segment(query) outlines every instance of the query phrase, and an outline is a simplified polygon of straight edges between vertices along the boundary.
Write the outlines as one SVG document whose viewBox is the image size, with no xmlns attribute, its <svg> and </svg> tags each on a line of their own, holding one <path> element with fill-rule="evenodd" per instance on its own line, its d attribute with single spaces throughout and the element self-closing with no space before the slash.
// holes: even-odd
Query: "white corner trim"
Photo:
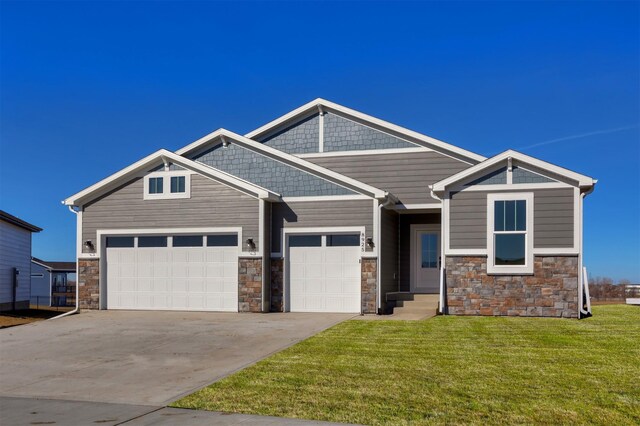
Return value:
<svg viewBox="0 0 640 426">
<path fill-rule="evenodd" d="M 310 196 L 288 197 L 282 197 L 282 202 L 315 202 L 322 201 L 320 202 L 329 201 L 338 201 L 361 200 L 371 200 L 372 198 L 366 195 L 357 194 L 359 195 L 347 195 L 325 196 Z"/>
<path fill-rule="evenodd" d="M 187 199 L 191 198 L 191 176 L 194 172 L 176 171 L 161 171 L 159 172 L 153 172 L 144 176 L 143 199 L 146 200 L 171 199 Z M 171 193 L 171 177 L 185 177 L 185 191 L 183 192 Z M 163 192 L 153 194 L 149 193 L 149 180 L 152 178 L 163 178 Z"/>
<path fill-rule="evenodd" d="M 356 156 L 375 155 L 404 154 L 414 153 L 433 152 L 433 150 L 425 147 L 416 147 L 414 148 L 399 148 L 383 149 L 361 150 L 337 151 L 332 151 L 316 153 L 310 153 L 294 154 L 300 158 L 315 158 L 342 157 Z"/>
<path fill-rule="evenodd" d="M 511 275 L 520 275 L 533 274 L 534 270 L 534 251 L 533 247 L 535 231 L 534 228 L 534 193 L 494 193 L 492 194 L 487 194 L 487 222 L 486 226 L 487 236 L 487 274 L 492 275 L 508 274 Z M 495 201 L 508 201 L 511 200 L 526 200 L 526 220 L 525 243 L 525 265 L 521 266 L 513 265 L 495 265 L 494 228 L 494 209 Z"/>
<path fill-rule="evenodd" d="M 319 120 L 318 118 L 319 125 L 318 129 L 319 133 L 319 143 L 318 150 L 321 154 L 324 150 L 324 116 L 325 114 L 320 105 L 318 106 L 319 112 Z"/>
</svg>

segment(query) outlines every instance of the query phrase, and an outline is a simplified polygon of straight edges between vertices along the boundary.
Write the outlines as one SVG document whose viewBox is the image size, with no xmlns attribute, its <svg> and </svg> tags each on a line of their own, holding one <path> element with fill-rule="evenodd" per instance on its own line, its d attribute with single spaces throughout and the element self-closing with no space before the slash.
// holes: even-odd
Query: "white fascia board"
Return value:
<svg viewBox="0 0 640 426">
<path fill-rule="evenodd" d="M 179 165 L 187 169 L 197 173 L 255 197 L 275 200 L 280 198 L 279 194 L 274 193 L 266 189 L 240 179 L 206 165 L 198 163 L 164 149 L 162 149 L 151 154 L 76 194 L 64 200 L 63 204 L 71 206 L 77 205 L 81 205 L 83 201 L 87 201 L 88 197 L 93 197 L 99 194 L 115 187 L 128 177 L 142 172 L 146 172 L 153 164 L 161 162 L 168 162 Z"/>
<path fill-rule="evenodd" d="M 430 148 L 434 147 L 438 150 L 444 150 L 468 160 L 473 164 L 483 161 L 487 158 L 439 140 L 402 127 L 357 111 L 321 98 L 318 98 L 276 119 L 245 135 L 247 137 L 252 139 L 265 133 L 269 132 L 273 128 L 278 127 L 310 112 L 317 110 L 320 106 L 324 111 L 337 112 L 348 117 L 354 118 L 397 134 L 406 137 L 410 138 L 409 142 Z"/>
<path fill-rule="evenodd" d="M 379 189 L 320 166 L 290 154 L 286 153 L 225 129 L 221 129 L 211 134 L 210 138 L 205 137 L 201 143 L 197 144 L 192 144 L 190 149 L 183 148 L 176 153 L 179 155 L 184 155 L 198 148 L 206 143 L 210 143 L 214 142 L 216 138 L 225 138 L 247 149 L 251 150 L 267 157 L 303 171 L 322 178 L 336 184 L 376 199 L 387 199 L 388 193 Z"/>
<path fill-rule="evenodd" d="M 431 187 L 434 192 L 442 192 L 449 186 L 454 183 L 461 181 L 502 162 L 510 158 L 524 164 L 528 164 L 576 182 L 579 187 L 592 187 L 596 182 L 591 178 L 535 158 L 512 150 L 508 150 L 476 165 L 435 183 Z"/>
</svg>

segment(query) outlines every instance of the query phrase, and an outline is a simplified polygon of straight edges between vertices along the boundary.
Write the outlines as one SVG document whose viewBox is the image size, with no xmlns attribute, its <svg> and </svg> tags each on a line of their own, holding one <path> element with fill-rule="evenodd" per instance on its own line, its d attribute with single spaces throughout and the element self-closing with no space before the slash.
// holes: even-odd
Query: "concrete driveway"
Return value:
<svg viewBox="0 0 640 426">
<path fill-rule="evenodd" d="M 0 330 L 0 397 L 40 398 L 73 401 L 88 401 L 146 406 L 162 406 L 331 326 L 353 316 L 349 314 L 298 314 L 294 313 L 246 314 L 220 313 L 118 311 L 100 311 L 84 313 L 65 318 Z"/>
</svg>

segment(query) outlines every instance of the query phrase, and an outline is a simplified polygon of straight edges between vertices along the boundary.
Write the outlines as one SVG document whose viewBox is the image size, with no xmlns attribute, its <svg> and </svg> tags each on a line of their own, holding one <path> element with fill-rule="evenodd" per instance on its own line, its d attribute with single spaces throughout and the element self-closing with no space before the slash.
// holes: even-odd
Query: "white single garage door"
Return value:
<svg viewBox="0 0 640 426">
<path fill-rule="evenodd" d="M 229 311 L 236 312 L 238 308 L 238 255 L 237 234 L 232 235 L 118 236 L 106 237 L 107 297 L 107 309 L 181 310 L 202 311 Z"/>
<path fill-rule="evenodd" d="M 359 234 L 328 234 L 326 235 L 289 235 L 288 240 L 288 269 L 289 311 L 294 312 L 336 312 L 357 313 L 361 312 L 361 274 L 360 263 L 361 251 Z"/>
</svg>

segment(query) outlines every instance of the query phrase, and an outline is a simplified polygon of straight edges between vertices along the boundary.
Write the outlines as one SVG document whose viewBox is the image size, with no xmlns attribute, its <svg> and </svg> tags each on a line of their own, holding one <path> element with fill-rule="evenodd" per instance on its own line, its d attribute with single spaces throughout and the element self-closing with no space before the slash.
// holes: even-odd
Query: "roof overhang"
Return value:
<svg viewBox="0 0 640 426">
<path fill-rule="evenodd" d="M 385 200 L 389 197 L 389 193 L 377 188 L 315 164 L 293 155 L 288 154 L 248 138 L 225 129 L 219 129 L 213 132 L 177 151 L 176 154 L 183 156 L 196 153 L 212 147 L 221 143 L 234 143 L 272 159 L 295 168 L 319 177 L 331 182 L 372 198 L 381 200 Z"/>
<path fill-rule="evenodd" d="M 0 219 L 31 232 L 38 232 L 42 231 L 42 228 L 38 227 L 23 220 L 4 211 L 0 210 Z"/>
<path fill-rule="evenodd" d="M 65 206 L 80 206 L 113 189 L 133 178 L 147 173 L 149 169 L 164 164 L 174 164 L 247 194 L 256 198 L 274 201 L 281 199 L 280 195 L 267 189 L 246 181 L 214 168 L 188 159 L 165 149 L 161 149 L 95 184 L 73 195 L 62 201 Z"/>
<path fill-rule="evenodd" d="M 430 187 L 433 192 L 437 194 L 441 194 L 447 189 L 460 182 L 476 177 L 485 171 L 499 165 L 503 162 L 513 161 L 515 165 L 529 166 L 544 172 L 552 177 L 559 178 L 568 183 L 579 188 L 584 191 L 591 189 L 598 181 L 592 178 L 569 170 L 513 150 L 507 150 L 476 165 L 433 184 Z"/>
<path fill-rule="evenodd" d="M 480 155 L 439 140 L 402 127 L 326 100 L 318 98 L 246 134 L 246 138 L 258 139 L 294 123 L 298 120 L 320 111 L 327 111 L 352 120 L 408 141 L 409 142 L 447 154 L 471 164 L 476 164 L 487 158 Z"/>
</svg>

